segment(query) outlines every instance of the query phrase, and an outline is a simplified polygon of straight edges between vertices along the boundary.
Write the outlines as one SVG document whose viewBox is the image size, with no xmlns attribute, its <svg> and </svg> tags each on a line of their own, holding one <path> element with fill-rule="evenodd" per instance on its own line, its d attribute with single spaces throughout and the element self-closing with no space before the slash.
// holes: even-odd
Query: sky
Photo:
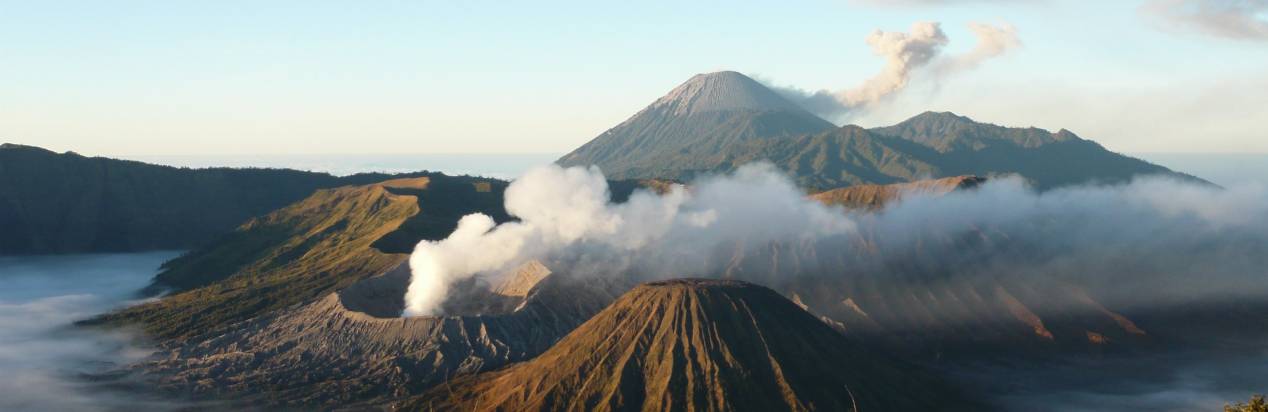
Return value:
<svg viewBox="0 0 1268 412">
<path fill-rule="evenodd" d="M 470 153 L 565 153 L 624 120 L 695 73 L 734 69 L 771 84 L 809 90 L 840 90 L 855 87 L 880 73 L 887 63 L 866 41 L 874 31 L 907 32 L 918 22 L 938 22 L 945 35 L 944 56 L 969 55 L 976 46 L 972 23 L 1014 28 L 1019 44 L 968 69 L 941 74 L 917 73 L 897 94 L 834 121 L 869 126 L 889 125 L 926 110 L 950 111 L 1000 125 L 1068 129 L 1120 152 L 1268 153 L 1268 27 L 1268 0 L 1130 0 L 1114 1 L 1036 0 L 851 0 L 788 2 L 641 1 L 607 5 L 596 2 L 389 1 L 369 2 L 323 1 L 0 1 L 0 140 L 92 155 Z"/>
</svg>

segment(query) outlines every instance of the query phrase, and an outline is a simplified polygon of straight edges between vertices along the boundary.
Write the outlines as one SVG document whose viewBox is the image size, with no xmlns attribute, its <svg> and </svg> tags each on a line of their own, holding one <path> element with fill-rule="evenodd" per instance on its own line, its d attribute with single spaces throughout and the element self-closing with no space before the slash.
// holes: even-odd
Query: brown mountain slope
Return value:
<svg viewBox="0 0 1268 412">
<path fill-rule="evenodd" d="M 406 409 L 483 410 L 833 410 L 908 410 L 925 407 L 949 408 L 956 405 L 954 393 L 912 367 L 864 350 L 770 289 L 738 281 L 714 280 L 674 280 L 639 285 L 535 359 L 498 371 L 455 380 L 405 404 Z"/>
<path fill-rule="evenodd" d="M 488 180 L 435 174 L 428 177 L 322 190 L 303 200 L 262 217 L 251 220 L 207 247 L 190 252 L 165 264 L 162 272 L 156 276 L 156 288 L 173 288 L 176 293 L 154 302 L 127 308 L 96 321 L 114 323 L 140 323 L 146 331 L 158 338 L 178 338 L 220 329 L 269 311 L 315 300 L 359 280 L 387 272 L 407 259 L 407 254 L 387 253 L 371 246 L 408 225 L 415 230 L 407 238 L 441 238 L 447 235 L 456 223 L 456 215 L 475 212 L 484 212 L 497 216 L 500 211 L 501 192 L 487 194 L 491 201 L 474 205 L 442 206 L 444 197 L 475 196 Z M 496 205 L 497 209 L 487 210 L 477 208 L 486 203 Z"/>
<path fill-rule="evenodd" d="M 837 205 L 852 209 L 865 209 L 872 210 L 879 209 L 905 195 L 913 194 L 940 195 L 959 190 L 975 188 L 985 182 L 985 178 L 974 176 L 958 176 L 949 178 L 920 180 L 914 182 L 885 185 L 857 185 L 811 194 L 811 198 L 827 205 Z"/>
</svg>

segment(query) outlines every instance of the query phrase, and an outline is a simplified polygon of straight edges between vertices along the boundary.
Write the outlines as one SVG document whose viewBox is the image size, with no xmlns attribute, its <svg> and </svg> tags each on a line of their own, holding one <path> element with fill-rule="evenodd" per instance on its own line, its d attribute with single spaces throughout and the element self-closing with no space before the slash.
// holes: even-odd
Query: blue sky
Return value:
<svg viewBox="0 0 1268 412">
<path fill-rule="evenodd" d="M 884 1 L 814 1 L 786 4 L 743 2 L 633 2 L 619 5 L 590 2 L 322 2 L 318 1 L 222 2 L 26 2 L 0 1 L 0 140 L 101 155 L 293 153 L 450 153 L 565 152 L 618 123 L 695 73 L 727 69 L 758 76 L 765 81 L 808 89 L 840 89 L 855 86 L 880 71 L 884 63 L 863 40 L 872 30 L 905 31 L 916 21 L 939 21 L 949 39 L 946 54 L 963 53 L 975 45 L 967 23 L 1012 24 L 1024 45 L 970 70 L 933 81 L 917 80 L 890 100 L 843 120 L 868 126 L 889 124 L 926 110 L 948 110 L 998 124 L 1072 130 L 1115 150 L 1134 152 L 1268 152 L 1264 121 L 1268 115 L 1268 40 L 1216 36 L 1141 12 L 1143 1 L 925 1 L 923 5 L 891 5 Z"/>
</svg>

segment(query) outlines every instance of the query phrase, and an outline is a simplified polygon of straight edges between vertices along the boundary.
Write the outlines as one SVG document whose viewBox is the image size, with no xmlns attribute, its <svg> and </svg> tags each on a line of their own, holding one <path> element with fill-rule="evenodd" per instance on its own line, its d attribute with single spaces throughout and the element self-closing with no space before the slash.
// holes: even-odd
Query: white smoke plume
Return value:
<svg viewBox="0 0 1268 412">
<path fill-rule="evenodd" d="M 1155 18 L 1169 28 L 1191 30 L 1213 36 L 1245 40 L 1268 40 L 1268 0 L 1150 0 L 1140 7 L 1141 12 L 1147 16 Z"/>
<path fill-rule="evenodd" d="M 495 277 L 531 259 L 568 261 L 572 267 L 552 268 L 579 276 L 620 276 L 630 280 L 690 276 L 734 276 L 783 290 L 783 286 L 814 284 L 821 290 L 847 290 L 858 282 L 923 282 L 966 282 L 1024 276 L 1028 284 L 1042 285 L 1048 279 L 1086 288 L 1107 306 L 1125 309 L 1225 299 L 1268 299 L 1268 282 L 1262 282 L 1268 258 L 1268 192 L 1257 186 L 1226 189 L 1158 178 L 1139 180 L 1128 185 L 1073 187 L 1035 193 L 1018 178 L 997 178 L 978 188 L 936 197 L 913 195 L 877 213 L 857 213 L 812 202 L 787 178 L 768 165 L 749 165 L 729 176 L 708 177 L 662 195 L 639 190 L 626 203 L 610 204 L 607 183 L 597 169 L 542 167 L 531 171 L 507 187 L 506 210 L 521 220 L 495 226 L 486 215 L 465 216 L 450 238 L 420 243 L 410 260 L 414 275 L 406 296 L 406 316 L 437 314 L 451 284 L 474 276 Z"/>
<path fill-rule="evenodd" d="M 706 239 L 727 239 L 741 235 L 763 239 L 781 239 L 786 237 L 842 232 L 850 229 L 850 223 L 841 212 L 804 200 L 797 188 L 766 165 L 745 167 L 729 178 L 703 180 L 690 193 L 679 185 L 663 196 L 640 190 L 623 203 L 611 204 L 607 182 L 597 168 L 563 168 L 552 165 L 532 169 L 506 189 L 505 198 L 507 212 L 520 220 L 496 225 L 490 217 L 474 213 L 461 219 L 456 230 L 447 238 L 438 242 L 422 241 L 410 258 L 412 280 L 406 295 L 406 316 L 435 315 L 453 283 L 479 274 L 494 275 L 530 259 L 542 258 L 572 247 L 592 247 L 620 253 L 645 249 L 652 244 L 663 245 L 669 238 L 680 244 L 693 243 L 697 246 L 707 246 Z"/>
<path fill-rule="evenodd" d="M 1015 27 L 1008 24 L 997 26 L 981 23 L 970 23 L 969 27 L 977 39 L 976 45 L 971 51 L 958 55 L 943 55 L 943 49 L 950 41 L 937 22 L 916 22 L 907 33 L 877 30 L 867 36 L 866 41 L 876 55 L 882 57 L 886 63 L 881 72 L 856 87 L 836 91 L 824 90 L 810 92 L 792 87 L 772 86 L 777 92 L 820 116 L 831 119 L 840 118 L 885 101 L 905 89 L 919 76 L 929 76 L 929 80 L 938 81 L 954 73 L 975 68 L 985 61 L 1002 55 L 1022 45 Z"/>
</svg>

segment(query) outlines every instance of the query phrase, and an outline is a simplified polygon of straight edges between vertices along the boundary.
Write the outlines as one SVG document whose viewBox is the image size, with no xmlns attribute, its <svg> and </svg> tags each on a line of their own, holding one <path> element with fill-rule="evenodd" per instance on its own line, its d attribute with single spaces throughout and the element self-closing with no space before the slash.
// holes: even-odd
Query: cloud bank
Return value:
<svg viewBox="0 0 1268 412">
<path fill-rule="evenodd" d="M 1148 0 L 1141 8 L 1142 13 L 1159 21 L 1168 28 L 1194 31 L 1212 36 L 1234 39 L 1268 41 L 1268 0 Z"/>
<path fill-rule="evenodd" d="M 194 406 L 148 393 L 119 389 L 145 385 L 134 378 L 117 374 L 123 366 L 142 359 L 151 353 L 150 349 L 135 345 L 136 337 L 124 331 L 102 331 L 71 327 L 72 322 L 93 316 L 121 305 L 149 282 L 159 264 L 177 255 L 171 252 L 152 253 L 22 257 L 0 257 L 0 372 L 4 377 L 0 382 L 0 410 L 60 410 L 83 411 L 150 410 L 156 411 L 181 410 Z"/>
<path fill-rule="evenodd" d="M 877 30 L 867 36 L 865 40 L 875 54 L 886 61 L 881 72 L 855 87 L 833 91 L 827 89 L 812 92 L 792 87 L 773 86 L 777 92 L 820 116 L 831 119 L 838 119 L 886 101 L 903 90 L 918 77 L 923 76 L 932 81 L 939 81 L 955 73 L 976 68 L 984 61 L 1001 56 L 1022 45 L 1016 29 L 1008 24 L 997 26 L 980 23 L 970 23 L 969 27 L 978 41 L 971 51 L 957 55 L 943 55 L 943 49 L 950 41 L 937 22 L 916 22 L 907 33 Z"/>
</svg>

